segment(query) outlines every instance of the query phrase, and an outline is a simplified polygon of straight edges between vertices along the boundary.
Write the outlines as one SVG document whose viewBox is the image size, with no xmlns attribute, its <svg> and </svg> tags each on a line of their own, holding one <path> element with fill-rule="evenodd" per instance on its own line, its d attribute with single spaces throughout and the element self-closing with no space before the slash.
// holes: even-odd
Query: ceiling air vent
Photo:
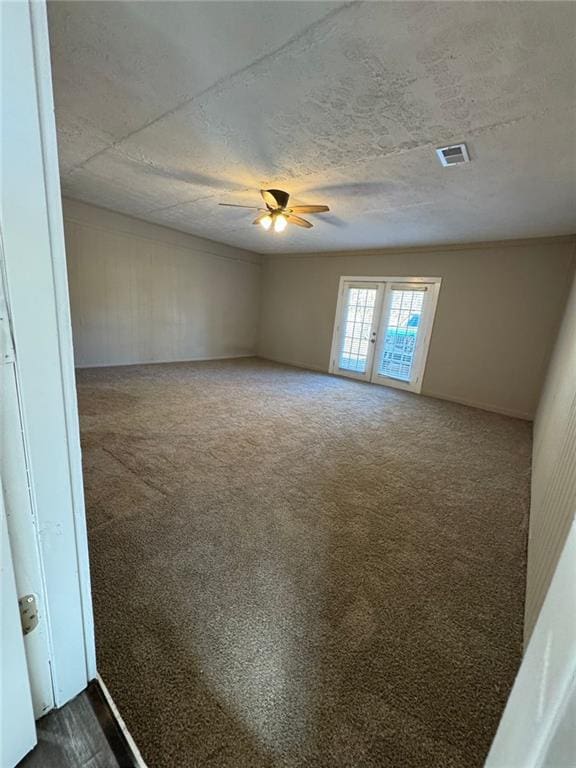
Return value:
<svg viewBox="0 0 576 768">
<path fill-rule="evenodd" d="M 466 144 L 462 143 L 436 149 L 436 152 L 443 166 L 447 167 L 448 166 L 470 162 L 470 158 L 467 149 Z"/>
</svg>

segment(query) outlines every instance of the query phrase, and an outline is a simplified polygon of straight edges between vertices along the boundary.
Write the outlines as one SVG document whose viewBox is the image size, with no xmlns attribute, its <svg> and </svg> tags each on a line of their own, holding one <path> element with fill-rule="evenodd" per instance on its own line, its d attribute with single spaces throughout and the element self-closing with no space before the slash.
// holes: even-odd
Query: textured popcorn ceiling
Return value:
<svg viewBox="0 0 576 768">
<path fill-rule="evenodd" d="M 367 2 L 209 2 L 49 2 L 49 17 L 63 194 L 205 237 L 264 253 L 417 245 L 573 233 L 576 229 L 576 4 L 548 2 Z M 312 216 L 314 230 L 289 227 L 281 236 L 251 225 L 252 212 L 218 207 L 218 202 L 260 205 L 259 187 L 280 187 L 290 192 L 294 203 L 328 203 L 331 214 Z M 473 163 L 444 169 L 435 156 L 435 147 L 466 140 Z"/>
</svg>

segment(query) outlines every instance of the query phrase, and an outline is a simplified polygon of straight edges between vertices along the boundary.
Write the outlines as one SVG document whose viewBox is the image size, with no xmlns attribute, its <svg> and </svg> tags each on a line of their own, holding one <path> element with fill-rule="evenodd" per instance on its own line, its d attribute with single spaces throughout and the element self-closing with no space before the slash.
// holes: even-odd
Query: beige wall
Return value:
<svg viewBox="0 0 576 768">
<path fill-rule="evenodd" d="M 550 352 L 558 328 L 572 270 L 572 240 L 557 239 L 439 249 L 268 257 L 263 267 L 263 285 L 259 351 L 263 357 L 321 370 L 328 370 L 335 309 L 340 276 L 430 276 L 443 278 L 422 392 L 428 394 L 526 418 L 532 417 L 536 408 Z"/>
<path fill-rule="evenodd" d="M 528 640 L 542 604 L 556 565 L 576 511 L 576 277 L 572 287 L 559 336 L 557 340 L 534 425 L 534 443 L 526 602 L 525 635 Z"/>
<path fill-rule="evenodd" d="M 71 200 L 64 200 L 64 219 L 76 366 L 110 365 L 233 356 L 253 353 L 256 343 L 260 296 L 261 256 L 185 234 Z"/>
</svg>

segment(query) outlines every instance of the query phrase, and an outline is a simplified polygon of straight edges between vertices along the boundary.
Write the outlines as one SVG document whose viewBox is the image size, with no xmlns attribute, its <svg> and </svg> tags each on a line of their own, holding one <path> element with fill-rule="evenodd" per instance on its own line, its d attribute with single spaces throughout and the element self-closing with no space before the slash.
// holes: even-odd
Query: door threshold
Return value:
<svg viewBox="0 0 576 768">
<path fill-rule="evenodd" d="M 36 722 L 37 744 L 27 756 L 19 763 L 18 768 L 85 768 L 92 765 L 105 765 L 109 768 L 147 768 L 104 683 L 99 677 L 89 683 L 88 687 L 77 696 L 59 709 L 53 710 Z"/>
<path fill-rule="evenodd" d="M 110 693 L 102 680 L 99 676 L 89 684 L 86 693 L 96 717 L 120 768 L 147 768 L 145 763 L 115 704 Z"/>
</svg>

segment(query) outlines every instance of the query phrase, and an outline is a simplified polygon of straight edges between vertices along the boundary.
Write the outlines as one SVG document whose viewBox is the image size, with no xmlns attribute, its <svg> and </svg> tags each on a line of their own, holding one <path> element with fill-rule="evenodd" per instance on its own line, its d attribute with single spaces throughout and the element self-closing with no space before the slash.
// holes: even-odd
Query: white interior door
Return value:
<svg viewBox="0 0 576 768">
<path fill-rule="evenodd" d="M 433 311 L 435 305 L 433 285 L 410 283 L 388 283 L 378 331 L 374 365 L 371 380 L 375 383 L 393 386 L 413 391 L 420 391 L 431 330 Z"/>
<path fill-rule="evenodd" d="M 385 283 L 348 281 L 343 284 L 340 302 L 340 315 L 336 325 L 336 352 L 332 366 L 333 372 L 361 380 L 371 380 L 375 346 Z"/>
<path fill-rule="evenodd" d="M 36 745 L 36 731 L 32 703 L 17 596 L 2 490 L 0 484 L 0 535 L 1 539 L 0 566 L 1 597 L 0 604 L 0 620 L 1 624 L 0 645 L 0 719 L 1 723 L 0 756 L 0 768 L 12 768 Z"/>
</svg>

